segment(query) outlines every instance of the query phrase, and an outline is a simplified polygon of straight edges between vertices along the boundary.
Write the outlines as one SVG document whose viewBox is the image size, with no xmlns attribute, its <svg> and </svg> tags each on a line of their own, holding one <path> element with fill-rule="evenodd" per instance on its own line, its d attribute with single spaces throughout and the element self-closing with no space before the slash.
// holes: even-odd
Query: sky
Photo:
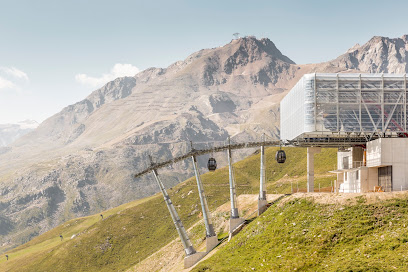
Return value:
<svg viewBox="0 0 408 272">
<path fill-rule="evenodd" d="M 35 0 L 0 0 L 0 124 L 16 122 L 29 119 L 41 122 L 64 108 L 83 99 L 93 91 L 119 76 L 131 76 L 150 67 L 166 67 L 176 61 L 185 59 L 190 54 L 201 49 L 221 46 L 230 42 L 236 31 L 242 36 L 252 35 L 271 39 L 281 52 L 299 64 L 322 62 L 336 58 L 357 43 L 364 44 L 373 36 L 400 37 L 408 32 L 408 1 L 362 1 L 272 0 L 266 1 L 212 0 L 200 1 L 158 0 L 154 1 L 120 0 L 113 1 L 103 0 Z"/>
</svg>

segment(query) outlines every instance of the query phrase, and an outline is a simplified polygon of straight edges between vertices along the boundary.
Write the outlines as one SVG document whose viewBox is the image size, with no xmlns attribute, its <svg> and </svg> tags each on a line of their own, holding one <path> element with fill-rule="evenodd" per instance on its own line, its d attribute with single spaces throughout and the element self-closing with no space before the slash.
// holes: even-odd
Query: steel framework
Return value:
<svg viewBox="0 0 408 272">
<path fill-rule="evenodd" d="M 380 137 L 408 137 L 407 124 L 407 83 L 406 74 L 399 75 L 395 74 L 306 74 L 302 78 L 281 102 L 281 139 L 289 140 L 304 139 L 327 137 L 331 139 L 348 137 L 358 141 L 361 137 L 366 141 Z"/>
</svg>

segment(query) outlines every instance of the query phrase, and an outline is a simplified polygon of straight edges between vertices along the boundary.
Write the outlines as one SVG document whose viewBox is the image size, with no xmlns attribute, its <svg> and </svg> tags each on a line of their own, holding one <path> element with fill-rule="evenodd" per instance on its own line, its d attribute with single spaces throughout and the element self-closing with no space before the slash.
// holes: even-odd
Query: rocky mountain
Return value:
<svg viewBox="0 0 408 272">
<path fill-rule="evenodd" d="M 214 145 L 220 144 L 231 135 L 233 141 L 260 139 L 263 132 L 270 137 L 276 137 L 279 133 L 279 101 L 303 74 L 314 72 L 339 72 L 364 71 L 370 67 L 380 67 L 378 71 L 399 72 L 400 66 L 391 60 L 395 48 L 402 57 L 401 40 L 406 44 L 406 39 L 373 38 L 365 45 L 352 49 L 335 60 L 318 64 L 298 65 L 279 51 L 271 40 L 246 37 L 234 40 L 221 47 L 201 50 L 165 68 L 150 68 L 132 77 L 118 78 L 92 93 L 85 99 L 64 109 L 46 120 L 34 131 L 25 135 L 6 148 L 0 149 L 0 228 L 1 250 L 23 242 L 68 219 L 100 211 L 156 192 L 157 188 L 149 175 L 135 181 L 133 174 L 147 166 L 147 157 L 150 153 L 158 161 L 184 153 L 189 149 L 189 140 L 195 141 L 195 146 L 201 147 L 207 143 Z M 192 174 L 192 166 L 188 160 L 161 171 L 166 186 L 170 187 Z M 225 159 L 223 154 L 215 154 L 221 165 Z M 387 39 L 387 50 L 378 49 L 376 54 L 370 52 L 376 48 L 383 48 Z M 201 165 L 204 166 L 205 158 L 201 158 Z M 240 154 L 234 153 L 236 159 Z"/>
<path fill-rule="evenodd" d="M 0 147 L 4 147 L 8 145 L 16 140 L 20 137 L 32 131 L 36 128 L 38 127 L 38 123 L 36 121 L 32 120 L 24 120 L 26 121 L 22 121 L 15 124 L 0 124 Z"/>
<path fill-rule="evenodd" d="M 339 67 L 358 70 L 371 73 L 398 73 L 403 74 L 408 72 L 407 59 L 408 61 L 408 35 L 401 36 L 403 37 L 393 39 L 385 37 L 375 36 L 365 44 L 361 46 L 357 44 L 351 48 L 344 54 L 340 56 L 331 63 Z"/>
</svg>

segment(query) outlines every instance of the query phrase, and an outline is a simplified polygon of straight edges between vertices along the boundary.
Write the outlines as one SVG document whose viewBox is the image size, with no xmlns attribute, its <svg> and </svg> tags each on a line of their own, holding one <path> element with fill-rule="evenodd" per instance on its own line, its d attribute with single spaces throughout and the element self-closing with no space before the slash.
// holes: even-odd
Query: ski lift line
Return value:
<svg viewBox="0 0 408 272">
<path fill-rule="evenodd" d="M 214 147 L 206 149 L 195 149 L 185 154 L 163 162 L 159 163 L 154 163 L 149 167 L 142 171 L 134 175 L 135 179 L 143 175 L 152 171 L 152 170 L 156 170 L 184 160 L 189 158 L 193 156 L 199 156 L 210 153 L 214 152 L 219 152 L 227 150 L 250 148 L 259 147 L 263 145 L 266 146 L 280 146 L 283 144 L 279 141 L 276 140 L 274 141 L 249 142 L 245 143 L 227 144 L 222 146 Z"/>
<path fill-rule="evenodd" d="M 165 142 L 159 142 L 143 144 L 146 145 L 152 145 L 169 144 L 189 144 L 189 142 L 187 141 L 169 141 Z M 198 142 L 200 141 L 194 142 L 192 143 L 194 144 L 211 144 L 220 143 L 224 144 L 228 141 L 226 140 L 218 141 L 204 141 Z M 278 141 L 273 136 L 267 135 L 265 133 L 265 137 L 270 139 L 273 141 Z M 142 134 L 139 136 L 143 136 L 148 135 L 150 134 Z"/>
<path fill-rule="evenodd" d="M 367 141 L 365 137 L 341 137 L 337 138 L 319 137 L 313 138 L 304 138 L 292 140 L 288 140 L 284 142 L 276 140 L 272 141 L 250 142 L 245 143 L 227 144 L 206 149 L 196 149 L 185 154 L 163 162 L 159 163 L 154 163 L 149 167 L 133 176 L 138 179 L 141 176 L 146 174 L 153 170 L 162 168 L 184 160 L 189 158 L 192 156 L 200 156 L 206 154 L 220 152 L 230 149 L 240 149 L 260 147 L 263 145 L 266 146 L 276 146 L 274 147 L 285 146 L 310 147 L 311 146 L 330 147 L 337 148 L 342 146 L 347 147 L 358 145 L 364 145 Z"/>
<path fill-rule="evenodd" d="M 205 187 L 229 187 L 229 184 L 205 184 Z M 236 187 L 252 187 L 252 185 L 236 185 Z M 189 187 L 197 187 L 197 185 L 193 184 L 189 185 L 184 185 L 182 186 Z"/>
</svg>

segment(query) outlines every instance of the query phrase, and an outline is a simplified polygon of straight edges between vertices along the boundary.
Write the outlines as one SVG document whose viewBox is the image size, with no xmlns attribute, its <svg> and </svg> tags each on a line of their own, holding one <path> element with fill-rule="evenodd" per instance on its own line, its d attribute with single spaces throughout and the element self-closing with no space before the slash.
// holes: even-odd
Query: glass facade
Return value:
<svg viewBox="0 0 408 272">
<path fill-rule="evenodd" d="M 281 119 L 281 140 L 288 140 L 313 137 L 340 137 L 358 135 L 367 137 L 374 134 L 378 135 L 407 136 L 407 108 L 406 104 L 407 88 L 406 75 L 388 74 L 316 74 L 305 74 L 280 103 Z"/>
</svg>

